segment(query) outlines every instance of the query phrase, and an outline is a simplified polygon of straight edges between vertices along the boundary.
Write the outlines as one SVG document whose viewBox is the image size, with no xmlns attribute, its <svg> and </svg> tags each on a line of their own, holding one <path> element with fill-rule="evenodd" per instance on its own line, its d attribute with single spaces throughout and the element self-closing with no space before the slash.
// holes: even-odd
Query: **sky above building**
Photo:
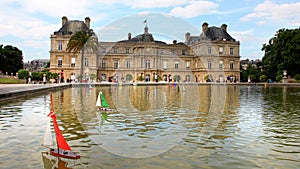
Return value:
<svg viewBox="0 0 300 169">
<path fill-rule="evenodd" d="M 211 26 L 220 26 L 224 23 L 228 25 L 227 32 L 235 39 L 241 43 L 240 50 L 241 59 L 260 59 L 264 56 L 261 50 L 263 44 L 268 42 L 280 28 L 291 29 L 299 28 L 300 24 L 300 4 L 299 0 L 83 0 L 79 1 L 67 0 L 1 0 L 0 13 L 0 44 L 7 45 L 13 45 L 23 51 L 24 61 L 30 61 L 36 59 L 50 59 L 50 36 L 61 28 L 61 19 L 64 15 L 70 20 L 79 20 L 84 21 L 84 17 L 90 17 L 91 21 L 91 27 L 97 35 L 100 41 L 117 41 L 126 39 L 129 32 L 134 36 L 143 33 L 146 19 L 149 32 L 153 34 L 155 40 L 160 40 L 168 42 L 175 40 L 179 42 L 184 42 L 184 37 L 187 32 L 191 32 L 191 36 L 199 36 L 202 30 L 201 26 L 205 21 Z"/>
</svg>

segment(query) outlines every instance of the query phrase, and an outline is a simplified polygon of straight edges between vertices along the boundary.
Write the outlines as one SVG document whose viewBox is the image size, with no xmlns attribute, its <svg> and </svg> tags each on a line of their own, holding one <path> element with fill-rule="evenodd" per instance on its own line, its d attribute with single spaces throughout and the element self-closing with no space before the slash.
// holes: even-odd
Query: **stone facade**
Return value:
<svg viewBox="0 0 300 169">
<path fill-rule="evenodd" d="M 85 18 L 85 22 L 76 20 L 69 21 L 66 17 L 62 17 L 62 27 L 57 31 L 52 34 L 50 38 L 51 39 L 50 58 L 50 71 L 54 73 L 59 73 L 61 79 L 63 77 L 64 81 L 78 78 L 80 74 L 80 70 L 81 54 L 79 53 L 70 53 L 66 51 L 69 40 L 71 36 L 75 33 L 79 31 L 84 30 L 90 33 L 93 33 L 93 31 L 90 27 L 90 18 L 88 17 Z M 97 54 L 85 52 L 84 59 L 84 70 L 83 68 L 85 74 L 97 74 Z"/>
<path fill-rule="evenodd" d="M 231 37 L 227 32 L 227 25 L 224 24 L 220 27 L 208 27 L 207 23 L 202 24 L 202 33 L 198 36 L 192 36 L 187 32 L 185 42 L 178 42 L 174 40 L 172 44 L 168 44 L 164 42 L 155 40 L 151 33 L 149 33 L 149 28 L 145 24 L 144 33 L 132 38 L 129 32 L 128 39 L 115 42 L 104 42 L 100 41 L 98 45 L 98 54 L 93 54 L 85 53 L 84 58 L 84 77 L 89 78 L 93 73 L 99 81 L 137 81 L 141 80 L 150 81 L 160 80 L 167 81 L 194 82 L 217 81 L 239 81 L 240 65 L 239 47 L 240 43 Z M 80 69 L 80 53 L 75 54 L 66 52 L 67 43 L 74 32 L 81 30 L 92 31 L 89 27 L 90 23 L 90 19 L 86 17 L 85 22 L 81 21 L 68 21 L 66 17 L 62 17 L 62 28 L 51 36 L 50 65 L 51 72 L 64 72 L 65 79 L 74 79 L 79 75 Z"/>
</svg>

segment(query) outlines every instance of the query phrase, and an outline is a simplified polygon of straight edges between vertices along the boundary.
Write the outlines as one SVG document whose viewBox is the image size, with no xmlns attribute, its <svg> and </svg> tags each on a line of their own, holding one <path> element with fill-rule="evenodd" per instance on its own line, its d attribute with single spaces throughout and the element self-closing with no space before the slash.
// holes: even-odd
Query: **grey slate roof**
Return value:
<svg viewBox="0 0 300 169">
<path fill-rule="evenodd" d="M 203 32 L 199 35 L 201 36 L 191 36 L 189 42 L 186 43 L 189 45 L 196 42 L 205 41 L 214 41 L 223 40 L 235 42 L 236 40 L 229 35 L 226 31 L 221 28 L 213 26 L 214 27 L 208 27 L 207 31 L 205 33 Z"/>
<path fill-rule="evenodd" d="M 118 41 L 121 42 L 129 42 L 133 43 L 142 42 L 152 42 L 162 44 L 166 44 L 165 42 L 159 41 L 154 40 L 153 35 L 150 33 L 148 33 L 148 28 L 146 25 L 144 29 L 145 30 L 143 34 L 140 34 L 133 38 L 126 40 Z"/>
<path fill-rule="evenodd" d="M 84 22 L 83 21 L 75 20 L 71 20 L 69 21 L 61 27 L 58 31 L 54 32 L 54 35 L 70 35 L 79 31 L 84 30 L 89 31 L 87 32 L 92 32 L 92 30 L 88 28 Z"/>
</svg>

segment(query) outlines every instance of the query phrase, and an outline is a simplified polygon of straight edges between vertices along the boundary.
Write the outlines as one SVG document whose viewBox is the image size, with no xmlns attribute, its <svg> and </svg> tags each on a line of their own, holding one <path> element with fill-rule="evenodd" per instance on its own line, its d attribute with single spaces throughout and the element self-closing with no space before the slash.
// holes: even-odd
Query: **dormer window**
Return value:
<svg viewBox="0 0 300 169">
<path fill-rule="evenodd" d="M 208 53 L 209 55 L 212 54 L 212 48 L 210 47 L 208 47 Z"/>
<path fill-rule="evenodd" d="M 106 48 L 102 48 L 102 53 L 106 53 Z"/>
</svg>

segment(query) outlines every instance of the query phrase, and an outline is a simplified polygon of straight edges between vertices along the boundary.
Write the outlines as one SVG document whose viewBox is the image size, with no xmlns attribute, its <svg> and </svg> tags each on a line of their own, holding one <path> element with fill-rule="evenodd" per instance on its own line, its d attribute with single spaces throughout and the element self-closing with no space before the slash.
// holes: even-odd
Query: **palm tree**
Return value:
<svg viewBox="0 0 300 169">
<path fill-rule="evenodd" d="M 87 32 L 83 30 L 77 32 L 73 35 L 71 37 L 67 45 L 67 52 L 71 52 L 76 53 L 80 51 L 81 49 L 81 60 L 80 75 L 79 79 L 82 80 L 83 74 L 83 68 L 84 54 L 85 50 L 88 52 L 93 52 L 91 53 L 97 52 L 98 48 L 98 39 L 96 35 L 92 32 L 92 33 Z"/>
</svg>

